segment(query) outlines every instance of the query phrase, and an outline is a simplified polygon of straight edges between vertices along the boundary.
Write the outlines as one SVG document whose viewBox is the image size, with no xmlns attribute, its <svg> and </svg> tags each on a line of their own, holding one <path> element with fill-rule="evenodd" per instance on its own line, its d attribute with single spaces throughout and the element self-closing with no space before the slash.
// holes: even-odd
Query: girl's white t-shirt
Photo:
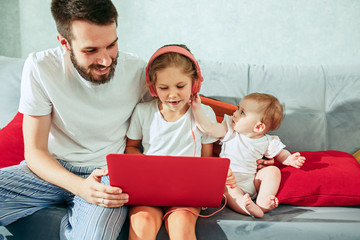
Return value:
<svg viewBox="0 0 360 240">
<path fill-rule="evenodd" d="M 201 145 L 215 142 L 217 139 L 209 136 L 201 132 L 196 126 L 194 118 L 191 121 L 191 108 L 178 120 L 175 122 L 167 122 L 160 113 L 158 105 L 158 99 L 154 99 L 153 101 L 144 103 L 139 103 L 136 107 L 134 112 L 131 118 L 131 122 L 127 133 L 127 137 L 134 140 L 138 140 L 142 139 L 143 153 L 149 155 L 161 155 L 184 156 L 194 156 L 196 141 L 196 151 L 195 156 L 201 156 Z M 206 115 L 214 122 L 217 120 L 214 112 L 209 106 L 203 105 Z M 195 142 L 192 135 L 191 130 L 193 130 L 195 137 Z"/>
<path fill-rule="evenodd" d="M 141 99 L 144 90 L 145 78 L 144 74 L 145 62 L 137 57 L 127 53 L 119 52 L 118 62 L 116 67 L 114 76 L 108 83 L 100 85 L 92 84 L 81 77 L 71 62 L 69 53 L 60 47 L 30 54 L 25 63 L 22 78 L 19 111 L 24 114 L 36 116 L 41 116 L 51 114 L 52 120 L 48 144 L 49 151 L 55 158 L 70 162 L 73 166 L 106 167 L 106 155 L 110 153 L 124 153 L 126 142 L 125 137 L 131 115 L 136 105 Z"/>
</svg>

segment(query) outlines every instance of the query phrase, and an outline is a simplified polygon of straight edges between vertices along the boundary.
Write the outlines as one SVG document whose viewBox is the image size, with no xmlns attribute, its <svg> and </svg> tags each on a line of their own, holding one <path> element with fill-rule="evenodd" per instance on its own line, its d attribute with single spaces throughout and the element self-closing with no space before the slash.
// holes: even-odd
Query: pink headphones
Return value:
<svg viewBox="0 0 360 240">
<path fill-rule="evenodd" d="M 192 86 L 192 94 L 197 94 L 200 90 L 203 79 L 202 74 L 201 76 L 200 68 L 198 63 L 192 54 L 187 50 L 179 46 L 174 45 L 172 46 L 166 46 L 161 48 L 154 53 L 150 59 L 146 67 L 146 83 L 150 85 L 148 85 L 148 87 L 149 91 L 152 96 L 157 97 L 158 95 L 154 86 L 149 84 L 149 82 L 150 83 L 149 69 L 153 61 L 158 57 L 166 53 L 178 53 L 190 59 L 195 65 L 198 78 L 196 79 L 195 80 Z"/>
</svg>

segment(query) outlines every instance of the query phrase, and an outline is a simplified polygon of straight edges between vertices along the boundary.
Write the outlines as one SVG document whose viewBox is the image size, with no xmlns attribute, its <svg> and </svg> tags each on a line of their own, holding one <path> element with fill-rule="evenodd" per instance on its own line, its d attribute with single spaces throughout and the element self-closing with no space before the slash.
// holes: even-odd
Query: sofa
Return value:
<svg viewBox="0 0 360 240">
<path fill-rule="evenodd" d="M 302 169 L 297 169 L 278 165 L 281 170 L 282 178 L 278 195 L 280 206 L 267 213 L 261 219 L 236 213 L 227 207 L 218 213 L 210 217 L 199 218 L 196 227 L 197 239 L 252 239 L 360 239 L 360 166 L 359 162 L 360 134 L 360 65 L 261 65 L 201 60 L 199 62 L 205 82 L 200 91 L 203 103 L 210 105 L 216 113 L 219 122 L 225 114 L 231 114 L 242 97 L 251 92 L 263 92 L 275 95 L 285 107 L 285 116 L 280 128 L 272 133 L 278 135 L 291 152 L 299 151 L 308 159 Z M 22 115 L 17 112 L 21 74 L 24 59 L 0 57 L 0 168 L 17 164 L 23 159 L 23 144 L 21 127 Z M 66 206 L 51 206 L 6 226 L 0 226 L 0 239 L 48 239 L 60 239 L 60 220 L 66 213 Z M 128 221 L 117 239 L 128 239 Z M 156 239 L 169 239 L 163 226 Z M 202 211 L 203 215 L 212 214 L 217 208 L 209 208 Z M 215 144 L 214 155 L 219 154 L 219 145 Z"/>
</svg>

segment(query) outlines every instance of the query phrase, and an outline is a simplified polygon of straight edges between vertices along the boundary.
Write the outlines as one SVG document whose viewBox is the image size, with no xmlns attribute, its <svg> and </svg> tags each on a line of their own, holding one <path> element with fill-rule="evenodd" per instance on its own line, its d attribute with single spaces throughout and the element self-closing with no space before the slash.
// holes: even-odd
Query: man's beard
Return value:
<svg viewBox="0 0 360 240">
<path fill-rule="evenodd" d="M 108 82 L 113 78 L 115 71 L 115 66 L 117 65 L 118 53 L 115 59 L 112 59 L 112 63 L 111 64 L 108 68 L 110 68 L 108 74 L 101 75 L 99 79 L 95 79 L 91 73 L 92 68 L 93 69 L 100 69 L 104 67 L 106 67 L 105 66 L 98 64 L 92 64 L 87 67 L 89 68 L 82 67 L 79 65 L 73 52 L 71 48 L 70 51 L 70 58 L 75 68 L 81 76 L 82 77 L 86 80 L 94 84 L 99 85 L 104 84 Z"/>
</svg>

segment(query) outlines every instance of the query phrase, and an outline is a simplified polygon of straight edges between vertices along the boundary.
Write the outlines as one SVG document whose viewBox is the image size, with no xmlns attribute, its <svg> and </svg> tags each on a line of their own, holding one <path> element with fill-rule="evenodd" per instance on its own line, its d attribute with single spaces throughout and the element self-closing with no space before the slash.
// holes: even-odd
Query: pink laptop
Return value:
<svg viewBox="0 0 360 240">
<path fill-rule="evenodd" d="M 191 157 L 140 155 L 123 154 L 108 154 L 107 161 L 111 186 L 121 187 L 124 192 L 129 194 L 129 200 L 128 205 L 165 206 L 180 206 L 203 207 L 219 207 L 221 204 L 230 160 L 226 158 L 210 157 Z"/>
</svg>

